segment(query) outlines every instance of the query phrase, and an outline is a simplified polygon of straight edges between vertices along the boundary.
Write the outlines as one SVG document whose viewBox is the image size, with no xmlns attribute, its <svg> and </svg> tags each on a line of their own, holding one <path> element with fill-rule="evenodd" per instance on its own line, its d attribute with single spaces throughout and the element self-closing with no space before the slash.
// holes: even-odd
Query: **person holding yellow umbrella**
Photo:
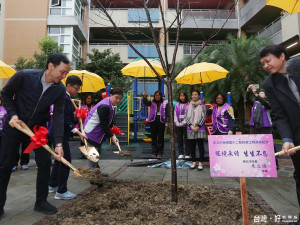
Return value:
<svg viewBox="0 0 300 225">
<path fill-rule="evenodd" d="M 92 92 L 94 93 L 106 87 L 104 83 L 104 80 L 98 75 L 94 73 L 84 70 L 71 70 L 67 75 L 62 81 L 65 85 L 67 77 L 73 75 L 74 75 L 80 78 L 82 82 L 82 85 L 79 91 L 78 91 L 79 93 L 88 92 Z"/>
</svg>

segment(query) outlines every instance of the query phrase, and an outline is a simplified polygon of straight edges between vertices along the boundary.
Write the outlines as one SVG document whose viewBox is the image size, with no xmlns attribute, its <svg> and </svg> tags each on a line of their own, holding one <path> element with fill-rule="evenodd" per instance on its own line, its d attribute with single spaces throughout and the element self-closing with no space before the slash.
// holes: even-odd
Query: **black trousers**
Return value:
<svg viewBox="0 0 300 225">
<path fill-rule="evenodd" d="M 14 165 L 16 157 L 18 153 L 20 144 L 25 140 L 29 139 L 29 137 L 16 129 L 10 127 L 7 122 L 4 126 L 1 140 L 0 159 L 0 209 L 4 207 L 6 199 L 7 188 L 11 175 L 12 169 Z M 42 148 L 34 149 L 35 157 L 38 168 L 36 184 L 36 203 L 40 203 L 47 200 L 48 193 L 48 189 L 50 174 L 51 160 L 51 156 L 49 152 Z"/>
<path fill-rule="evenodd" d="M 190 156 L 190 150 L 188 146 L 187 133 L 187 127 L 175 127 L 176 136 L 177 140 L 178 146 L 179 155 L 183 155 Z"/>
<path fill-rule="evenodd" d="M 70 168 L 64 164 L 56 160 L 54 160 L 54 162 L 51 173 L 49 185 L 52 187 L 58 187 L 57 192 L 61 194 L 66 192 L 67 190 L 68 192 L 67 183 L 69 177 L 70 169 Z M 63 142 L 63 144 L 64 158 L 71 163 L 71 154 L 69 144 L 69 137 L 64 137 Z"/>
<path fill-rule="evenodd" d="M 204 156 L 205 152 L 203 138 L 199 138 L 201 139 L 188 139 L 191 152 L 192 162 L 196 162 L 196 144 L 198 145 L 199 153 L 199 157 L 200 157 L 199 161 L 202 162 L 204 162 Z"/>
<path fill-rule="evenodd" d="M 15 165 L 13 166 L 18 166 L 19 161 L 20 159 L 20 164 L 21 166 L 26 165 L 29 163 L 30 156 L 29 155 L 29 154 L 24 153 L 25 150 L 30 143 L 30 139 L 28 139 L 24 140 L 21 144 L 21 148 L 20 146 L 21 151 L 21 154 L 20 152 L 19 154 L 20 150 L 19 150 L 18 154 L 16 158 Z"/>
<path fill-rule="evenodd" d="M 297 151 L 296 154 L 292 155 L 291 157 L 293 162 L 294 168 L 295 169 L 294 172 L 293 176 L 296 183 L 296 191 L 298 200 L 299 208 L 300 206 L 300 151 Z M 297 146 L 296 143 L 295 145 Z"/>
<path fill-rule="evenodd" d="M 165 123 L 162 123 L 160 120 L 160 116 L 156 116 L 154 121 L 150 123 L 150 128 L 152 139 L 152 154 L 157 155 L 162 155 L 164 150 L 164 139 Z"/>
<path fill-rule="evenodd" d="M 271 127 L 264 127 L 260 129 L 256 129 L 254 126 L 250 126 L 250 134 L 272 134 L 272 132 L 273 128 Z"/>
</svg>

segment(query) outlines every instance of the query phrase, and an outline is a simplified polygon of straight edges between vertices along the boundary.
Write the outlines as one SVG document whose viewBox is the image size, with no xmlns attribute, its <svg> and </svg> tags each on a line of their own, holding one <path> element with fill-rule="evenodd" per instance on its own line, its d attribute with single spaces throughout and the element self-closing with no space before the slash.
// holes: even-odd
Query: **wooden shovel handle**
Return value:
<svg viewBox="0 0 300 225">
<path fill-rule="evenodd" d="M 119 142 L 116 142 L 117 148 L 118 146 L 119 151 L 122 151 L 120 147 Z"/>
<path fill-rule="evenodd" d="M 30 137 L 34 136 L 35 135 L 30 129 L 24 122 L 20 120 L 20 124 L 16 123 L 15 121 L 11 121 L 9 122 L 10 126 L 15 128 L 26 134 Z M 73 171 L 78 172 L 78 170 L 69 162 L 64 158 L 62 156 L 60 161 L 64 164 L 70 167 Z M 46 145 L 42 145 L 43 149 L 44 148 L 54 156 L 58 156 L 58 154 L 51 149 L 50 146 Z"/>
<path fill-rule="evenodd" d="M 275 156 L 281 156 L 286 154 L 284 151 L 280 151 L 276 153 L 275 152 Z M 300 150 L 300 145 L 289 149 L 289 151 L 293 150 L 298 151 Z"/>
<path fill-rule="evenodd" d="M 81 100 L 73 99 L 71 99 L 71 101 L 75 109 L 77 108 L 81 108 Z M 84 129 L 83 126 L 82 119 L 80 118 L 78 118 L 80 126 L 81 132 L 85 135 Z M 88 148 L 88 147 L 86 139 L 84 139 L 84 144 L 86 148 L 87 150 Z M 79 102 L 78 103 L 79 106 L 76 105 L 75 102 Z"/>
</svg>

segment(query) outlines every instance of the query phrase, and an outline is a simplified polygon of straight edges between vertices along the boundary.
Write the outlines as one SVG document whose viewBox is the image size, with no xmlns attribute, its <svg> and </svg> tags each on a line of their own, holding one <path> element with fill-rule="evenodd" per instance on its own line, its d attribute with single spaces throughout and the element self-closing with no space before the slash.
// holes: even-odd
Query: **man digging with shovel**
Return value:
<svg viewBox="0 0 300 225">
<path fill-rule="evenodd" d="M 112 142 L 117 146 L 119 141 L 116 137 L 110 130 L 113 125 L 113 120 L 116 110 L 117 105 L 119 104 L 123 96 L 123 90 L 117 87 L 110 91 L 110 96 L 104 99 L 94 106 L 85 120 L 84 126 L 84 130 L 88 138 L 87 140 L 89 144 L 94 146 L 98 151 L 101 155 L 101 147 L 102 143 L 107 139 L 105 138 L 111 138 Z M 89 168 L 100 168 L 97 162 L 93 162 L 89 160 Z M 91 182 L 91 184 L 95 184 L 101 186 L 102 183 Z"/>
<path fill-rule="evenodd" d="M 18 153 L 20 144 L 24 139 L 28 139 L 27 135 L 9 125 L 9 122 L 14 122 L 19 124 L 22 119 L 31 129 L 36 125 L 45 126 L 46 122 L 50 120 L 49 110 L 51 105 L 54 104 L 53 124 L 54 130 L 54 139 L 55 151 L 59 154 L 56 158 L 58 161 L 63 155 L 63 150 L 62 146 L 64 117 L 64 103 L 66 90 L 61 81 L 70 70 L 70 61 L 64 54 L 54 54 L 48 57 L 45 70 L 21 70 L 12 76 L 2 91 L 2 101 L 7 113 L 6 121 L 2 133 L 2 140 L 0 152 L 0 218 L 4 213 L 4 207 L 6 199 L 7 188 L 15 159 Z M 34 150 L 35 154 L 35 158 L 38 168 L 36 186 L 36 200 L 34 210 L 42 212 L 46 214 L 52 214 L 57 211 L 56 207 L 52 205 L 47 201 L 51 162 L 51 158 L 49 152 L 40 147 Z"/>
</svg>

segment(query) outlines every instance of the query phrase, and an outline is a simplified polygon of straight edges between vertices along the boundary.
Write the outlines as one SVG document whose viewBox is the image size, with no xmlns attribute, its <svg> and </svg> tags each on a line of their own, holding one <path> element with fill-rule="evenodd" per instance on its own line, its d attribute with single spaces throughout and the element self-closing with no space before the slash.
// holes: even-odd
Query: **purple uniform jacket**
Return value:
<svg viewBox="0 0 300 225">
<path fill-rule="evenodd" d="M 270 113 L 269 113 L 270 111 L 266 109 L 266 108 L 263 104 L 261 107 L 262 113 L 263 127 L 272 127 L 271 116 L 270 118 Z M 254 114 L 255 108 L 256 110 L 257 101 L 254 101 L 253 107 L 252 108 L 251 117 L 249 123 L 250 126 L 254 126 L 253 116 Z"/>
<path fill-rule="evenodd" d="M 217 130 L 217 129 L 222 133 L 227 133 L 229 132 L 228 115 L 229 114 L 228 110 L 230 106 L 229 104 L 225 103 L 218 112 L 218 106 L 216 105 L 214 105 L 213 110 L 213 132 L 214 134 Z"/>
<path fill-rule="evenodd" d="M 104 105 L 108 105 L 110 110 L 110 112 L 108 116 L 109 124 L 111 124 L 115 113 L 115 110 L 112 106 L 109 98 L 105 98 L 93 107 L 88 116 L 85 120 L 84 126 L 84 130 L 88 138 L 93 141 L 100 144 L 102 141 L 105 135 L 105 133 L 100 124 L 100 121 L 97 110 L 99 106 Z"/>
<path fill-rule="evenodd" d="M 162 123 L 166 123 L 167 118 L 166 117 L 166 109 L 167 101 L 165 100 L 161 103 L 160 108 L 160 120 Z M 157 104 L 155 102 L 151 101 L 150 111 L 149 118 L 149 122 L 153 122 L 155 119 L 155 118 L 157 111 Z"/>
</svg>

